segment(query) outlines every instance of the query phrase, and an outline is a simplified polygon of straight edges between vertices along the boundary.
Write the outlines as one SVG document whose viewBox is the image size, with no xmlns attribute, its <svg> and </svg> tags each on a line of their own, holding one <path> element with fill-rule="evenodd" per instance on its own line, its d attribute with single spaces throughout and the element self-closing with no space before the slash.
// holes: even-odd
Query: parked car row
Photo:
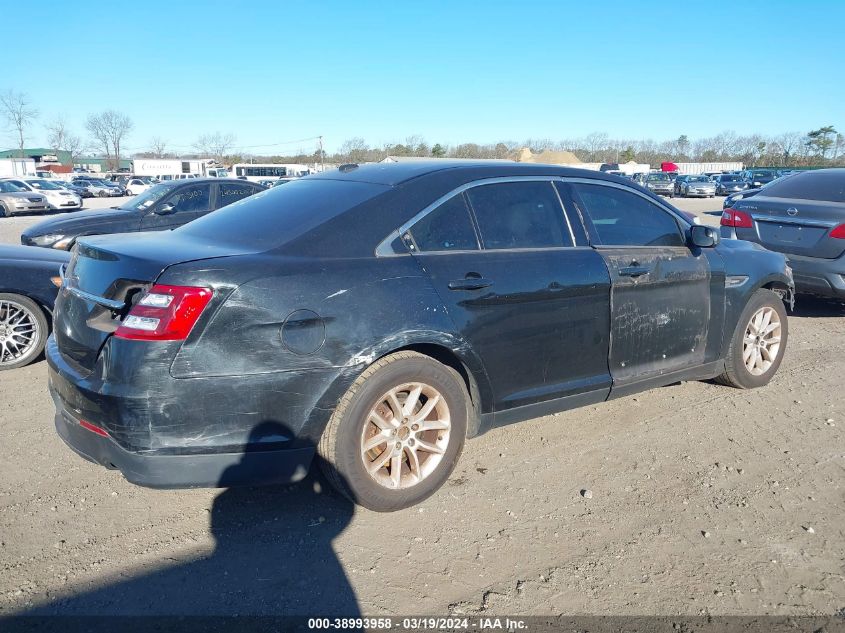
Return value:
<svg viewBox="0 0 845 633">
<path fill-rule="evenodd" d="M 51 210 L 74 210 L 82 207 L 82 201 L 80 196 L 69 190 L 56 184 L 52 180 L 36 178 L 5 178 L 0 180 L 0 197 L 0 216 L 9 217 L 15 213 Z M 22 194 L 16 196 L 11 194 Z"/>
</svg>

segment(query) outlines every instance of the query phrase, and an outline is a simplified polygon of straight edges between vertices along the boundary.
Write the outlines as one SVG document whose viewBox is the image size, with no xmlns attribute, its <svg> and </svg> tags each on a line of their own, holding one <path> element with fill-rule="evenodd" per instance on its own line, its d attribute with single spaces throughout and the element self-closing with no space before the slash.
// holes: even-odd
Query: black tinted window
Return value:
<svg viewBox="0 0 845 633">
<path fill-rule="evenodd" d="M 575 184 L 574 187 L 583 203 L 582 211 L 586 214 L 593 225 L 601 243 L 607 245 L 656 246 L 683 246 L 684 242 L 675 219 L 671 215 L 643 197 L 632 192 L 613 187 L 599 185 Z"/>
<path fill-rule="evenodd" d="M 338 181 L 317 178 L 297 180 L 281 187 L 275 187 L 241 200 L 176 229 L 184 234 L 213 239 L 225 243 L 241 244 L 257 249 L 273 247 L 298 237 L 320 225 L 389 190 L 388 186 L 352 181 Z"/>
<path fill-rule="evenodd" d="M 195 212 L 208 210 L 210 205 L 210 185 L 206 184 L 180 188 L 170 197 L 165 203 L 173 205 L 173 212 Z"/>
<path fill-rule="evenodd" d="M 835 172 L 809 172 L 792 175 L 779 181 L 774 182 L 766 187 L 761 194 L 772 197 L 837 202 L 845 202 L 845 170 L 839 170 Z"/>
<path fill-rule="evenodd" d="M 477 240 L 463 194 L 458 194 L 429 213 L 415 224 L 411 229 L 411 233 L 416 244 L 420 251 L 478 250 Z"/>
<path fill-rule="evenodd" d="M 572 242 L 567 229 L 558 197 L 550 182 L 531 181 L 527 182 L 514 182 L 484 185 L 469 189 L 466 193 L 476 217 L 485 249 L 529 248 L 571 246 Z"/>
<path fill-rule="evenodd" d="M 223 207 L 256 193 L 256 188 L 250 185 L 237 183 L 220 183 L 218 207 Z"/>
</svg>

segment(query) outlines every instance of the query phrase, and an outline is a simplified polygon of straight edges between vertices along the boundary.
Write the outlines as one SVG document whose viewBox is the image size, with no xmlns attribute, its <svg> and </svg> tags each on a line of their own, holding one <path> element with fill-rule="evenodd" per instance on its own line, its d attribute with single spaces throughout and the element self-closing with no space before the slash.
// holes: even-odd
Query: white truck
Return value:
<svg viewBox="0 0 845 633">
<path fill-rule="evenodd" d="M 15 177 L 32 176 L 36 175 L 36 164 L 34 159 L 30 158 L 4 158 L 0 160 L 0 177 Z"/>
<path fill-rule="evenodd" d="M 223 167 L 219 167 L 216 162 L 210 159 L 133 159 L 132 164 L 133 175 L 153 177 L 163 181 L 168 180 L 204 177 L 226 177 L 228 173 Z"/>
</svg>

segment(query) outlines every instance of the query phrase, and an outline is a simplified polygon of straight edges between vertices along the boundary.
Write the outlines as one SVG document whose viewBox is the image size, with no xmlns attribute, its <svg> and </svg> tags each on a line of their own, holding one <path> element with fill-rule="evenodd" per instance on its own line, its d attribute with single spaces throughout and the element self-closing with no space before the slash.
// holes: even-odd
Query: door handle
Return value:
<svg viewBox="0 0 845 633">
<path fill-rule="evenodd" d="M 448 288 L 451 290 L 479 290 L 491 286 L 493 282 L 484 278 L 477 274 L 470 273 L 465 278 L 448 282 Z"/>
<path fill-rule="evenodd" d="M 619 270 L 619 274 L 622 276 L 633 277 L 635 278 L 644 275 L 648 274 L 650 272 L 650 268 L 641 266 L 631 265 L 633 266 L 626 267 Z"/>
</svg>

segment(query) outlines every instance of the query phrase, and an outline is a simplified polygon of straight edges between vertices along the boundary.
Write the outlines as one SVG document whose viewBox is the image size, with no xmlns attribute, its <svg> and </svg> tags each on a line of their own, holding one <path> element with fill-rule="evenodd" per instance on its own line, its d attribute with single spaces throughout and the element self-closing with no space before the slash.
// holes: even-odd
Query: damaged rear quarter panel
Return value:
<svg viewBox="0 0 845 633">
<path fill-rule="evenodd" d="M 169 372 L 181 382 L 210 379 L 234 386 L 252 381 L 264 385 L 261 402 L 254 403 L 258 417 L 273 415 L 299 434 L 316 440 L 343 392 L 370 363 L 391 351 L 419 344 L 434 344 L 456 353 L 485 390 L 484 372 L 458 334 L 427 277 L 410 257 L 322 259 L 265 255 L 238 259 L 236 272 L 227 272 L 229 261 L 211 262 L 201 272 L 175 266 L 165 273 L 160 283 L 190 285 L 197 283 L 195 276 L 206 280 L 215 275 L 220 286 L 235 287 L 198 335 L 189 339 L 174 358 Z M 227 418 L 226 399 L 220 401 L 215 418 Z M 304 341 L 306 345 L 291 350 L 291 341 Z"/>
</svg>

